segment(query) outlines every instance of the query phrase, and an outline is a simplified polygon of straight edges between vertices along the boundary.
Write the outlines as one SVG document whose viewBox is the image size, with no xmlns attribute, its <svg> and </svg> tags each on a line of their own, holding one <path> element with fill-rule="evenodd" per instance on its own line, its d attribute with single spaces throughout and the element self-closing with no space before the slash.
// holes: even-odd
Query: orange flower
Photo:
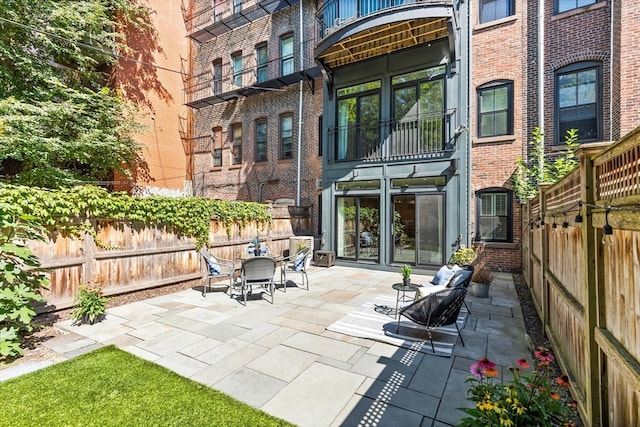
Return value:
<svg viewBox="0 0 640 427">
<path fill-rule="evenodd" d="M 569 379 L 567 375 L 564 374 L 557 377 L 556 382 L 562 387 L 569 387 Z"/>
<path fill-rule="evenodd" d="M 555 400 L 559 400 L 560 398 L 559 394 L 554 392 L 550 394 L 551 398 L 553 398 Z"/>
<path fill-rule="evenodd" d="M 499 374 L 498 370 L 494 367 L 490 367 L 492 368 L 486 368 L 485 371 L 485 375 L 488 377 L 497 377 Z"/>
<path fill-rule="evenodd" d="M 530 366 L 528 362 L 525 358 L 522 358 L 517 360 L 518 365 L 525 369 L 529 368 L 529 366 Z"/>
</svg>

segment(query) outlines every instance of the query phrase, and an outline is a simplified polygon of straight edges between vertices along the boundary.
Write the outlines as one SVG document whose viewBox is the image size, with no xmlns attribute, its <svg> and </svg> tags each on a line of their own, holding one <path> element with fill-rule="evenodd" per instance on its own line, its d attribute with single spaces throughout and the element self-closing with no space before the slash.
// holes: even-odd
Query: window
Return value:
<svg viewBox="0 0 640 427">
<path fill-rule="evenodd" d="M 281 158 L 292 158 L 292 138 L 293 118 L 292 114 L 287 114 L 280 116 L 280 146 Z"/>
<path fill-rule="evenodd" d="M 390 80 L 393 87 L 393 116 L 391 146 L 391 154 L 396 155 L 409 155 L 433 151 L 439 151 L 444 148 L 445 102 L 445 78 L 446 66 L 437 66 L 395 76 Z"/>
<path fill-rule="evenodd" d="M 370 154 L 375 152 L 380 142 L 379 132 L 380 112 L 380 94 L 381 80 L 374 81 L 343 88 L 337 90 L 337 118 L 336 141 L 335 147 L 337 160 L 349 160 L 363 158 Z"/>
<path fill-rule="evenodd" d="M 232 126 L 232 164 L 237 165 L 242 163 L 242 124 L 236 124 Z"/>
<path fill-rule="evenodd" d="M 222 135 L 221 128 L 212 128 L 212 144 L 213 166 L 218 167 L 222 166 Z"/>
<path fill-rule="evenodd" d="M 480 86 L 477 91 L 478 97 L 478 137 L 481 138 L 513 134 L 513 82 L 497 81 Z"/>
<path fill-rule="evenodd" d="M 222 93 L 222 59 L 217 59 L 212 62 L 212 74 L 213 78 L 212 85 L 214 95 Z"/>
<path fill-rule="evenodd" d="M 258 83 L 266 81 L 268 77 L 268 56 L 267 45 L 268 44 L 264 43 L 256 46 L 256 66 L 257 64 L 256 73 L 256 79 Z"/>
<path fill-rule="evenodd" d="M 477 193 L 476 202 L 476 240 L 484 241 L 507 242 L 512 242 L 512 193 L 508 190 L 496 188 L 483 190 Z"/>
<path fill-rule="evenodd" d="M 232 54 L 233 81 L 234 86 L 242 86 L 242 57 L 241 52 Z"/>
<path fill-rule="evenodd" d="M 281 57 L 281 76 L 292 74 L 294 71 L 293 43 L 293 34 L 288 34 L 290 35 L 283 36 L 280 41 Z"/>
<path fill-rule="evenodd" d="M 266 119 L 260 119 L 256 121 L 256 161 L 267 161 L 267 123 Z"/>
<path fill-rule="evenodd" d="M 554 0 L 555 9 L 555 13 L 561 13 L 570 10 L 596 3 L 596 0 Z"/>
<path fill-rule="evenodd" d="M 233 14 L 238 13 L 242 11 L 242 0 L 233 0 Z"/>
<path fill-rule="evenodd" d="M 578 135 L 580 142 L 600 140 L 601 136 L 600 126 L 602 85 L 601 80 L 601 64 L 594 62 L 573 64 L 556 71 L 555 99 L 556 135 L 556 144 L 564 144 L 567 130 L 574 128 L 578 130 Z"/>
<path fill-rule="evenodd" d="M 480 22 L 481 24 L 514 15 L 514 0 L 480 0 Z"/>
</svg>

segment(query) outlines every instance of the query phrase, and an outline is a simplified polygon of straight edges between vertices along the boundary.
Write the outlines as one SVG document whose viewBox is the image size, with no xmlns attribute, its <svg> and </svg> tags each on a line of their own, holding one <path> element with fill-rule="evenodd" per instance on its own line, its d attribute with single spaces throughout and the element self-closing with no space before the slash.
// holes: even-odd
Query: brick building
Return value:
<svg viewBox="0 0 640 427">
<path fill-rule="evenodd" d="M 547 152 L 554 155 L 564 141 L 564 130 L 578 127 L 580 143 L 613 141 L 638 125 L 638 56 L 634 51 L 638 38 L 639 2 L 583 0 L 481 0 L 474 2 L 455 0 L 392 1 L 388 0 L 264 1 L 218 1 L 190 0 L 183 3 L 183 14 L 191 44 L 185 83 L 185 104 L 190 107 L 182 134 L 193 153 L 192 194 L 231 200 L 269 201 L 287 199 L 310 208 L 316 234 L 327 229 L 326 242 L 342 262 L 391 267 L 405 263 L 432 268 L 445 262 L 456 246 L 483 243 L 494 268 L 520 269 L 521 212 L 510 183 L 517 157 L 526 157 L 532 130 L 541 126 Z"/>
</svg>

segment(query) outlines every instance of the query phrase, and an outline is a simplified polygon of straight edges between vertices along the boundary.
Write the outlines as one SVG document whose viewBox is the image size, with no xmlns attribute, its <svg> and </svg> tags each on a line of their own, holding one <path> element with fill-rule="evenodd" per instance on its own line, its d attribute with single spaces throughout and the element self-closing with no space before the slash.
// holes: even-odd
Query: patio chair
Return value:
<svg viewBox="0 0 640 427">
<path fill-rule="evenodd" d="M 231 260 L 219 258 L 209 253 L 206 249 L 202 248 L 199 252 L 203 258 L 207 267 L 207 284 L 203 286 L 202 294 L 205 298 L 208 289 L 210 292 L 211 282 L 214 279 L 229 278 L 229 287 L 233 287 L 233 280 L 235 273 L 235 262 Z"/>
<path fill-rule="evenodd" d="M 255 257 L 244 260 L 242 264 L 240 276 L 235 284 L 231 289 L 231 296 L 233 297 L 233 291 L 239 287 L 241 291 L 241 296 L 246 306 L 247 296 L 252 294 L 254 287 L 263 287 L 271 297 L 271 301 L 272 305 L 274 301 L 274 291 L 275 287 L 274 276 L 276 268 L 276 261 L 270 257 L 262 256 L 260 257 Z"/>
<path fill-rule="evenodd" d="M 438 280 L 438 277 L 444 269 L 448 268 L 447 266 L 443 266 L 438 272 L 432 281 L 427 285 L 420 285 L 417 290 L 415 299 L 417 300 L 425 297 L 431 294 L 447 289 L 458 287 L 468 288 L 472 278 L 474 270 L 474 267 L 470 265 L 466 265 L 453 270 L 454 271 L 450 274 L 446 272 L 442 275 L 442 279 Z M 471 313 L 471 312 L 465 301 L 464 304 L 468 312 Z"/>
<path fill-rule="evenodd" d="M 304 286 L 306 290 L 309 290 L 309 281 L 307 273 L 307 269 L 310 263 L 310 255 L 311 253 L 310 248 L 306 248 L 292 256 L 283 258 L 281 261 L 281 283 L 286 293 L 287 285 L 287 274 L 300 274 L 303 288 Z"/>
<path fill-rule="evenodd" d="M 429 338 L 434 354 L 435 350 L 432 337 L 432 330 L 435 328 L 454 324 L 463 346 L 465 346 L 457 324 L 457 320 L 467 292 L 467 288 L 462 286 L 441 290 L 418 300 L 400 309 L 397 324 L 396 333 L 399 331 L 401 318 L 404 316 L 413 322 L 426 327 Z"/>
</svg>

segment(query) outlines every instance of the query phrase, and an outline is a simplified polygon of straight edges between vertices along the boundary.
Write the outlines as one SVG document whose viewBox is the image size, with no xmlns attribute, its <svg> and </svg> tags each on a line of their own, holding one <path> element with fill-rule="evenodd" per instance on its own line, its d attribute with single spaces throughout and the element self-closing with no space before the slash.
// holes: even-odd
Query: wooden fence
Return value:
<svg viewBox="0 0 640 427">
<path fill-rule="evenodd" d="M 562 369 L 571 379 L 571 389 L 585 424 L 591 426 L 640 426 L 640 301 L 640 127 L 614 144 L 585 145 L 579 150 L 580 167 L 556 184 L 540 187 L 540 195 L 524 206 L 523 221 L 523 267 L 525 279 L 531 290 L 534 302 Z M 603 228 L 607 223 L 612 226 L 612 241 L 603 244 Z"/>
<path fill-rule="evenodd" d="M 42 293 L 48 302 L 37 307 L 38 312 L 52 311 L 71 307 L 79 285 L 91 281 L 102 284 L 106 295 L 114 295 L 195 280 L 203 279 L 206 271 L 199 254 L 195 249 L 195 239 L 178 234 L 165 227 L 148 227 L 140 223 L 94 219 L 93 222 L 97 237 L 101 244 L 116 249 L 105 249 L 97 245 L 93 237 L 88 233 L 80 239 L 53 234 L 44 242 L 31 242 L 29 246 L 40 260 L 43 267 L 48 269 L 51 282 L 48 290 Z M 220 258 L 237 259 L 256 235 L 268 244 L 273 253 L 280 254 L 289 249 L 289 238 L 297 234 L 300 229 L 309 230 L 310 218 L 290 217 L 286 207 L 271 209 L 273 221 L 271 225 L 260 226 L 252 222 L 242 229 L 234 225 L 229 236 L 223 224 L 215 221 L 211 223 L 209 238 L 210 251 Z"/>
</svg>

